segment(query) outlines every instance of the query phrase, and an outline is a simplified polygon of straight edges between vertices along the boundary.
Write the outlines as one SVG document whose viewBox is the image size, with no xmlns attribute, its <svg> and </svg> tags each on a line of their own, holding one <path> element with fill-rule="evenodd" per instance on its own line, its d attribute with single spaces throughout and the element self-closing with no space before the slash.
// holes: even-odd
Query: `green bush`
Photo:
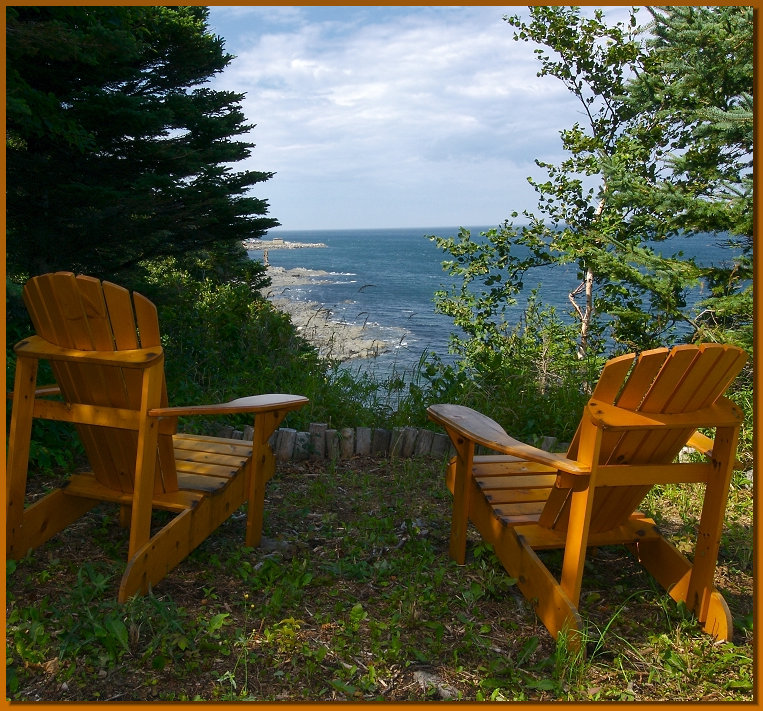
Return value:
<svg viewBox="0 0 763 711">
<path fill-rule="evenodd" d="M 513 436 L 529 441 L 540 435 L 568 439 L 573 435 L 584 404 L 601 368 L 602 359 L 589 356 L 582 360 L 578 358 L 575 329 L 560 320 L 553 307 L 542 308 L 533 295 L 521 320 L 513 329 L 491 334 L 487 340 L 473 338 L 465 340 L 454 337 L 454 346 L 462 357 L 457 366 L 432 365 L 427 372 L 432 389 L 425 395 L 436 395 L 439 401 L 449 401 L 471 406 L 496 420 Z"/>
</svg>

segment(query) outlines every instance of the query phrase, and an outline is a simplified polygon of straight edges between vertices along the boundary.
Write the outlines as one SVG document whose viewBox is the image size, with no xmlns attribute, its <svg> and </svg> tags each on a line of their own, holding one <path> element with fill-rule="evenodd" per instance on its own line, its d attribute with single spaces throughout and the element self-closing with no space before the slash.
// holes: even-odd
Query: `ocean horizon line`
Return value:
<svg viewBox="0 0 763 711">
<path fill-rule="evenodd" d="M 426 231 L 448 229 L 446 230 L 475 229 L 490 229 L 500 227 L 503 223 L 503 221 L 497 224 L 484 223 L 468 225 L 403 226 L 395 227 L 362 227 L 316 228 L 286 228 L 280 227 L 267 230 L 266 235 L 270 235 L 283 232 L 323 232 L 327 233 L 365 231 L 363 232 L 378 231 L 405 231 L 422 230 Z"/>
</svg>

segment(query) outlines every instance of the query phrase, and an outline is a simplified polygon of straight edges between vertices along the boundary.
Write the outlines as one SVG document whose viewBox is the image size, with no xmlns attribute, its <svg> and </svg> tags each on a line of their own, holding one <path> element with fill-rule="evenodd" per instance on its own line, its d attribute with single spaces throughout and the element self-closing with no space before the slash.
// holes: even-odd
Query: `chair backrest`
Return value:
<svg viewBox="0 0 763 711">
<path fill-rule="evenodd" d="M 138 293 L 131 293 L 122 287 L 87 276 L 76 276 L 68 271 L 36 276 L 25 284 L 23 297 L 37 335 L 60 347 L 86 351 L 114 351 L 161 346 L 157 312 L 153 303 Z M 135 369 L 87 364 L 52 362 L 53 373 L 64 399 L 68 402 L 120 408 L 140 409 L 142 372 Z M 87 425 L 76 425 L 95 477 L 102 485 L 124 492 L 133 490 L 136 462 L 137 432 L 118 428 Z M 171 434 L 160 434 L 159 439 L 155 485 L 156 492 L 172 492 L 178 490 Z M 167 404 L 166 388 L 163 384 L 162 407 Z"/>
<path fill-rule="evenodd" d="M 741 370 L 747 357 L 744 351 L 736 347 L 717 344 L 675 346 L 671 349 L 663 348 L 643 352 L 637 357 L 631 354 L 607 361 L 591 399 L 638 412 L 657 414 L 673 414 L 698 410 L 712 405 L 718 400 Z M 605 432 L 602 441 L 600 464 L 666 464 L 674 461 L 696 428 L 687 427 L 663 432 L 648 431 Z M 623 486 L 599 488 L 595 495 L 590 531 L 595 532 L 607 530 L 623 523 L 638 506 L 651 486 Z M 541 521 L 562 528 L 566 526 L 569 503 L 569 491 L 555 488 L 547 503 Z M 580 428 L 568 449 L 568 458 L 577 459 Z"/>
</svg>

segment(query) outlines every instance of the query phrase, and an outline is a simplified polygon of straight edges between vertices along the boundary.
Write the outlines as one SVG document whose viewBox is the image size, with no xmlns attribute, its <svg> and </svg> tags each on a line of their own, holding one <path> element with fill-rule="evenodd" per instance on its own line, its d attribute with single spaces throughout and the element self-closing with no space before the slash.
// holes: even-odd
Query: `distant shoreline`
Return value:
<svg viewBox="0 0 763 711">
<path fill-rule="evenodd" d="M 316 243 L 290 242 L 277 237 L 269 240 L 257 239 L 247 239 L 243 241 L 244 248 L 251 251 L 264 250 L 287 249 L 314 248 L 327 248 L 326 244 L 320 242 Z"/>
</svg>

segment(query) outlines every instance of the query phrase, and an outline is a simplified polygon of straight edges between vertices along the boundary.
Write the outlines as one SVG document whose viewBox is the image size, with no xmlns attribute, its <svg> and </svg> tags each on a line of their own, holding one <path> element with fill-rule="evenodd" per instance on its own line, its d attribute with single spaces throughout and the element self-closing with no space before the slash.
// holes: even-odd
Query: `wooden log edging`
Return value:
<svg viewBox="0 0 763 711">
<path fill-rule="evenodd" d="M 349 459 L 356 456 L 393 457 L 399 458 L 428 457 L 438 459 L 450 458 L 456 454 L 448 435 L 427 429 L 408 426 L 388 429 L 363 427 L 334 429 L 323 423 L 311 423 L 307 432 L 300 432 L 295 429 L 286 427 L 276 430 L 268 441 L 277 461 L 332 460 Z M 225 426 L 216 434 L 223 437 L 242 440 L 252 439 L 253 428 L 248 426 L 239 431 L 230 426 Z M 547 451 L 566 451 L 568 444 L 560 442 L 554 437 L 542 437 L 539 445 Z"/>
<path fill-rule="evenodd" d="M 391 430 L 365 427 L 333 429 L 324 423 L 311 423 L 307 432 L 299 432 L 292 428 L 283 427 L 275 431 L 268 441 L 277 461 L 294 461 L 332 459 L 349 459 L 355 456 L 363 456 L 409 458 L 415 456 L 427 456 L 435 458 L 443 458 L 454 455 L 455 451 L 447 435 L 423 428 L 407 427 L 398 427 Z M 242 430 L 237 430 L 231 426 L 224 426 L 217 432 L 217 436 L 240 440 L 251 439 L 254 429 L 249 425 Z"/>
</svg>

